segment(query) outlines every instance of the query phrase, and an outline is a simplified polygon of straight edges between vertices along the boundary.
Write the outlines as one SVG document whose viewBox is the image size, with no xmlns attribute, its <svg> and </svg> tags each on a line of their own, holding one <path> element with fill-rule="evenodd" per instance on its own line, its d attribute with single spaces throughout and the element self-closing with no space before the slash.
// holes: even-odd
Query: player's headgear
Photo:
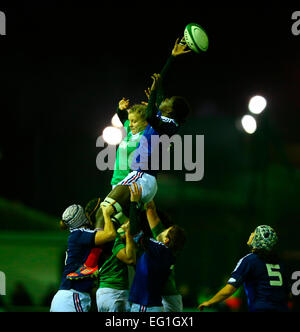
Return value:
<svg viewBox="0 0 300 332">
<path fill-rule="evenodd" d="M 262 226 L 258 226 L 255 230 L 253 239 L 251 243 L 251 246 L 256 249 L 264 249 L 270 251 L 278 241 L 278 237 L 276 233 L 273 228 L 267 225 L 260 225 Z"/>
<path fill-rule="evenodd" d="M 79 228 L 79 227 L 90 224 L 89 223 L 88 219 L 86 216 L 83 208 L 79 205 L 73 204 L 66 209 L 63 214 L 62 217 L 63 222 L 71 229 Z"/>
</svg>

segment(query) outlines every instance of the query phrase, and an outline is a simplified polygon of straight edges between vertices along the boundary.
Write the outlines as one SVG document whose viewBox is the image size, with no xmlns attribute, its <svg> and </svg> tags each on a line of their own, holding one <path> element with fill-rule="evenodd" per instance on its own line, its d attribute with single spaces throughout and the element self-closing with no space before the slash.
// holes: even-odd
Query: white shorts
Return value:
<svg viewBox="0 0 300 332">
<path fill-rule="evenodd" d="M 147 173 L 135 171 L 129 173 L 127 177 L 121 181 L 118 185 L 130 185 L 133 183 L 138 183 L 142 188 L 142 195 L 141 199 L 143 203 L 148 203 L 153 200 L 156 194 L 157 190 L 157 182 L 155 177 Z"/>
<path fill-rule="evenodd" d="M 98 288 L 97 292 L 96 293 L 96 300 L 98 311 L 99 312 L 130 312 L 130 305 L 128 301 L 128 298 L 129 294 L 128 290 L 120 290 L 109 288 Z"/>
<path fill-rule="evenodd" d="M 183 310 L 182 296 L 179 293 L 178 295 L 174 295 L 162 296 L 162 302 L 164 310 L 164 312 L 182 312 Z"/>
<path fill-rule="evenodd" d="M 91 298 L 89 293 L 85 293 L 76 291 L 72 289 L 68 290 L 58 290 L 58 291 L 53 298 L 51 303 L 50 312 L 88 312 L 91 307 Z"/>
<path fill-rule="evenodd" d="M 146 306 L 134 303 L 132 303 L 131 306 L 131 312 L 163 312 L 163 307 L 161 306 Z"/>
</svg>

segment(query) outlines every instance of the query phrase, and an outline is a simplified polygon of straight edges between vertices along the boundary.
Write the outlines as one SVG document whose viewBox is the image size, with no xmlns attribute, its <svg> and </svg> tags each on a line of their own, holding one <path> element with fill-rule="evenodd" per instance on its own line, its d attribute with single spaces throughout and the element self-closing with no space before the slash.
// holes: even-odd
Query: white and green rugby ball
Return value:
<svg viewBox="0 0 300 332">
<path fill-rule="evenodd" d="M 204 29 L 198 24 L 194 23 L 190 23 L 185 27 L 184 34 L 184 38 L 186 43 L 190 49 L 197 53 L 200 53 L 201 51 L 206 52 L 208 48 L 209 44 L 209 42 L 208 37 Z"/>
</svg>

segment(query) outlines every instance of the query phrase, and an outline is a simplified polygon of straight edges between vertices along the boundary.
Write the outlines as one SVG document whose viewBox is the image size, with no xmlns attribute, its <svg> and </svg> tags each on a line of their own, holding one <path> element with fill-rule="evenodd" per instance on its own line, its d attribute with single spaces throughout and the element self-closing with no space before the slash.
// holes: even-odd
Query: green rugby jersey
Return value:
<svg viewBox="0 0 300 332">
<path fill-rule="evenodd" d="M 120 144 L 117 150 L 113 176 L 112 175 L 111 185 L 116 185 L 124 179 L 131 171 L 130 167 L 132 160 L 134 154 L 133 153 L 137 148 L 141 138 L 144 132 L 144 130 L 134 135 L 132 133 L 129 127 L 129 119 L 123 124 L 127 134 Z"/>
<path fill-rule="evenodd" d="M 112 256 L 105 261 L 100 270 L 99 277 L 99 288 L 111 288 L 121 290 L 125 290 L 129 288 L 128 275 L 128 270 L 127 265 L 116 257 L 117 253 L 122 249 L 125 248 L 125 244 L 122 240 L 118 234 L 112 250 Z"/>
</svg>

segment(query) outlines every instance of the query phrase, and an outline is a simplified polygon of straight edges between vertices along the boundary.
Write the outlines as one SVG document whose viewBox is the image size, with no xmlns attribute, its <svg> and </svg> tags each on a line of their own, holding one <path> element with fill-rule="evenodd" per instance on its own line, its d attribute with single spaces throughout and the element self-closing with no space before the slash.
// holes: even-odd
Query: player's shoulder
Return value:
<svg viewBox="0 0 300 332">
<path fill-rule="evenodd" d="M 250 253 L 246 255 L 239 259 L 239 260 L 235 268 L 236 271 L 240 266 L 242 264 L 244 264 L 251 263 L 255 257 L 253 257 L 253 253 Z"/>
<path fill-rule="evenodd" d="M 168 247 L 163 243 L 153 238 L 149 238 L 149 240 L 153 245 L 160 246 L 166 248 Z"/>
<path fill-rule="evenodd" d="M 162 253 L 163 252 L 167 252 L 171 251 L 165 244 L 153 238 L 149 238 L 149 246 L 150 246 L 156 250 Z"/>
<path fill-rule="evenodd" d="M 95 230 L 93 230 L 86 228 L 78 228 L 76 229 L 70 230 L 70 237 L 73 238 L 77 238 L 82 236 L 91 235 L 95 233 Z"/>
<path fill-rule="evenodd" d="M 94 233 L 95 231 L 95 230 L 87 228 L 81 227 L 79 228 L 78 228 L 70 230 L 71 234 L 75 234 L 90 233 Z"/>
<path fill-rule="evenodd" d="M 174 125 L 175 127 L 179 127 L 178 123 L 172 118 L 171 118 L 164 116 L 161 115 L 160 118 L 162 122 L 168 123 Z"/>
<path fill-rule="evenodd" d="M 257 260 L 257 255 L 253 253 L 250 253 L 241 258 L 241 260 L 247 262 L 251 262 Z"/>
</svg>

